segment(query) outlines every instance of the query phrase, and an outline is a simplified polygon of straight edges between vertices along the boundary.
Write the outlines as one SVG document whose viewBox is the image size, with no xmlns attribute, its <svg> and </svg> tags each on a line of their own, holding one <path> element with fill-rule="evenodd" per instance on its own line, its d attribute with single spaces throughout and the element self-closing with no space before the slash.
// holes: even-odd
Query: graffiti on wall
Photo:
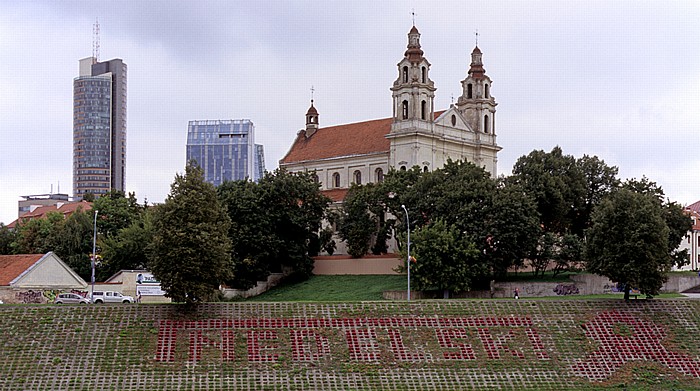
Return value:
<svg viewBox="0 0 700 391">
<path fill-rule="evenodd" d="M 29 290 L 27 291 L 21 291 L 16 293 L 15 295 L 17 303 L 28 304 L 38 304 L 47 303 L 41 290 Z"/>
<path fill-rule="evenodd" d="M 557 295 L 570 295 L 579 294 L 579 289 L 577 288 L 575 284 L 568 284 L 570 285 L 562 284 L 557 284 L 553 290 Z"/>
</svg>

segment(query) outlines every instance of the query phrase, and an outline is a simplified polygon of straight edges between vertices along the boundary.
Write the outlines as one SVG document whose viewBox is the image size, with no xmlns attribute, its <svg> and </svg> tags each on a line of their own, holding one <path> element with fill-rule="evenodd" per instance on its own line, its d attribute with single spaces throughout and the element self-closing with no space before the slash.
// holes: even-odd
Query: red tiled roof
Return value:
<svg viewBox="0 0 700 391">
<path fill-rule="evenodd" d="M 9 228 L 14 228 L 18 221 L 22 221 L 45 217 L 46 214 L 50 212 L 58 212 L 63 214 L 64 218 L 66 218 L 76 211 L 79 207 L 84 211 L 90 211 L 93 203 L 85 201 L 80 201 L 78 202 L 69 202 L 60 204 L 59 208 L 58 205 L 41 206 L 23 215 L 18 219 L 8 225 Z"/>
<path fill-rule="evenodd" d="M 321 190 L 322 194 L 328 197 L 334 202 L 339 202 L 343 201 L 347 194 L 349 190 L 350 189 L 344 188 L 346 189 L 339 189 Z"/>
<path fill-rule="evenodd" d="M 285 164 L 336 157 L 360 155 L 382 152 L 389 152 L 390 142 L 385 136 L 390 133 L 393 118 L 381 119 L 342 125 L 320 128 L 310 137 L 306 137 L 303 131 L 299 133 L 288 153 L 280 160 L 280 164 Z"/>
<path fill-rule="evenodd" d="M 342 125 L 320 128 L 311 136 L 307 138 L 304 131 L 300 131 L 288 153 L 280 160 L 280 164 L 287 164 L 331 158 L 362 155 L 376 153 L 389 152 L 391 142 L 385 136 L 390 133 L 393 118 L 386 118 Z M 435 118 L 439 117 L 444 111 L 434 113 Z"/>
<path fill-rule="evenodd" d="M 22 254 L 18 255 L 0 255 L 0 286 L 9 286 L 10 282 L 14 280 L 42 258 L 45 254 Z"/>
<path fill-rule="evenodd" d="M 685 209 L 691 210 L 695 212 L 700 213 L 700 201 L 698 201 L 694 203 L 685 207 Z"/>
</svg>

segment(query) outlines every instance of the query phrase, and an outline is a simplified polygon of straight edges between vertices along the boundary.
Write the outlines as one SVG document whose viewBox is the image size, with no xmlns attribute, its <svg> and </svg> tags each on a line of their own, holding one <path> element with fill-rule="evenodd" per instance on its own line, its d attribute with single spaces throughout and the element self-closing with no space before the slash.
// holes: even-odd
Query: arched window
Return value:
<svg viewBox="0 0 700 391">
<path fill-rule="evenodd" d="M 453 114 L 451 117 L 451 122 L 452 126 L 455 126 L 456 124 L 456 116 Z"/>
<path fill-rule="evenodd" d="M 405 99 L 402 103 L 402 118 L 404 119 L 408 119 L 408 101 L 406 100 Z"/>
<path fill-rule="evenodd" d="M 383 182 L 384 179 L 383 172 L 382 168 L 377 168 L 375 171 L 375 179 L 377 183 L 379 183 Z"/>
<path fill-rule="evenodd" d="M 339 173 L 335 172 L 332 176 L 332 184 L 334 188 L 339 188 L 340 186 L 340 177 Z"/>
<path fill-rule="evenodd" d="M 483 126 L 484 133 L 489 133 L 489 119 L 488 115 L 484 115 L 484 128 Z"/>
<path fill-rule="evenodd" d="M 357 170 L 353 172 L 353 175 L 354 183 L 359 185 L 363 182 L 362 181 L 361 171 Z"/>
<path fill-rule="evenodd" d="M 404 66 L 402 72 L 403 78 L 403 82 L 406 83 L 408 82 L 408 67 L 406 66 Z"/>
<path fill-rule="evenodd" d="M 422 83 L 426 83 L 427 77 L 427 70 L 425 66 L 423 66 L 422 69 Z"/>
<path fill-rule="evenodd" d="M 423 172 L 428 172 L 429 168 L 428 170 L 428 166 L 424 166 L 423 168 Z"/>
<path fill-rule="evenodd" d="M 467 97 L 468 99 L 472 99 L 473 95 L 473 87 L 471 83 L 467 85 Z"/>
<path fill-rule="evenodd" d="M 421 103 L 421 118 L 422 120 L 426 120 L 427 118 L 427 103 L 424 99 Z"/>
<path fill-rule="evenodd" d="M 400 167 L 400 171 L 406 171 L 406 166 L 401 165 L 403 166 Z"/>
<path fill-rule="evenodd" d="M 487 84 L 485 84 L 485 98 L 489 98 L 489 85 Z"/>
<path fill-rule="evenodd" d="M 319 178 L 317 174 L 312 174 L 311 176 L 314 182 L 318 184 L 319 182 Z"/>
</svg>

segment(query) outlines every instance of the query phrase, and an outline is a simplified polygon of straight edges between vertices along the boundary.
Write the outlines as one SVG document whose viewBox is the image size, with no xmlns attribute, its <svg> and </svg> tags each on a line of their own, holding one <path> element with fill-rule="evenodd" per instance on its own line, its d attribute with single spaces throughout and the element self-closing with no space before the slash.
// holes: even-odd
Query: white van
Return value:
<svg viewBox="0 0 700 391">
<path fill-rule="evenodd" d="M 134 298 L 130 296 L 123 295 L 119 292 L 109 291 L 95 291 L 92 296 L 92 302 L 96 304 L 109 303 L 134 303 Z"/>
</svg>

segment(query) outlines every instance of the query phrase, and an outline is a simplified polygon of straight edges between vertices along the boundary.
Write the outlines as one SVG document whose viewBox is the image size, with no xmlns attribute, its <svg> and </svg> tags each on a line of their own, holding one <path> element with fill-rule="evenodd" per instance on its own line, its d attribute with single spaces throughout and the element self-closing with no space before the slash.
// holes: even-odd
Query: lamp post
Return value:
<svg viewBox="0 0 700 391">
<path fill-rule="evenodd" d="M 407 234 L 407 301 L 411 302 L 410 301 L 410 264 L 411 260 L 410 249 L 411 242 L 410 241 L 410 224 L 408 211 L 404 204 L 400 205 L 404 210 L 406 214 Z"/>
<path fill-rule="evenodd" d="M 96 223 L 98 212 L 96 209 L 94 215 L 93 238 L 92 260 L 91 265 L 92 270 L 91 279 L 91 295 L 90 299 L 92 300 L 94 296 L 95 276 L 95 272 L 96 250 Z"/>
</svg>

